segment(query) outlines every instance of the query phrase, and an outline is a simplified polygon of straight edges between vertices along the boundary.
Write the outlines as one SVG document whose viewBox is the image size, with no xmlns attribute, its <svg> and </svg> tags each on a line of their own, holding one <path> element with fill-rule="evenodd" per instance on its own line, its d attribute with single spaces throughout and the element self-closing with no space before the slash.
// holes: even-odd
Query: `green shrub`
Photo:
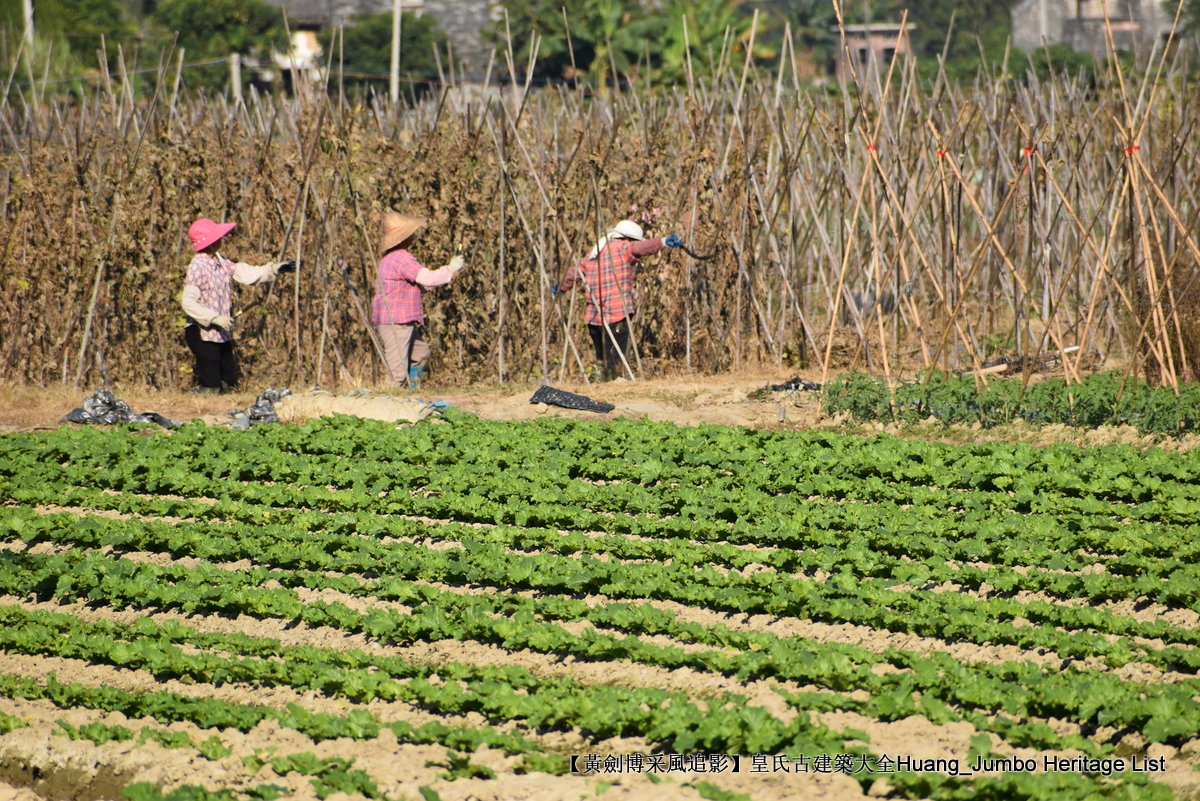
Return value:
<svg viewBox="0 0 1200 801">
<path fill-rule="evenodd" d="M 890 398 L 886 382 L 861 373 L 848 374 L 828 383 L 824 389 L 825 409 L 829 414 L 847 413 L 857 421 L 893 421 L 913 424 L 932 417 L 944 425 L 980 423 L 985 428 L 1021 420 L 1037 425 L 1062 424 L 1091 428 L 1107 424 L 1135 426 L 1141 433 L 1180 435 L 1195 430 L 1200 419 L 1200 384 L 1181 387 L 1178 397 L 1170 386 L 1152 387 L 1114 371 L 1089 376 L 1080 384 L 1069 385 L 1061 377 L 1030 385 L 1022 392 L 1020 378 L 991 380 L 986 388 L 977 392 L 973 376 L 936 373 L 924 381 L 900 384 Z"/>
</svg>

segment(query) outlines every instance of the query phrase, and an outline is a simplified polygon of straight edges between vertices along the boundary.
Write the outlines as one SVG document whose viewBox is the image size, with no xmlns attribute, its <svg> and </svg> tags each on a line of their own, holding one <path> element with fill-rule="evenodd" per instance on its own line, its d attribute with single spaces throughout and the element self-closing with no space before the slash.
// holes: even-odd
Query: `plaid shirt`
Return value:
<svg viewBox="0 0 1200 801">
<path fill-rule="evenodd" d="M 586 323 L 593 325 L 618 322 L 634 314 L 633 291 L 634 265 L 644 256 L 656 253 L 664 247 L 661 239 L 638 241 L 615 239 L 608 242 L 596 257 L 583 259 L 568 272 L 558 288 L 565 292 L 572 288 L 581 276 L 584 282 L 587 302 Z"/>
<path fill-rule="evenodd" d="M 230 316 L 232 312 L 232 292 L 231 281 L 237 265 L 219 254 L 196 253 L 189 265 L 184 286 L 193 285 L 200 289 L 200 302 L 218 315 Z M 232 341 L 232 337 L 229 331 L 214 326 L 207 327 L 200 326 L 200 336 L 202 340 L 219 343 Z M 196 321 L 189 318 L 189 324 L 198 325 Z"/>
<path fill-rule="evenodd" d="M 426 288 L 415 282 L 422 266 L 407 250 L 400 248 L 388 252 L 379 263 L 377 288 L 372 307 L 372 323 L 376 325 L 420 323 L 425 323 L 422 295 Z"/>
</svg>

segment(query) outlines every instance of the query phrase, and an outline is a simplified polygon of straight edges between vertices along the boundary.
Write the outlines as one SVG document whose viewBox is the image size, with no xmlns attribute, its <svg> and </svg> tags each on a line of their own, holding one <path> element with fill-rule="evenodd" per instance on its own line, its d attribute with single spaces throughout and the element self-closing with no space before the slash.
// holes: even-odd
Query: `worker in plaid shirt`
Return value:
<svg viewBox="0 0 1200 801">
<path fill-rule="evenodd" d="M 418 390 L 431 352 L 425 337 L 425 319 L 422 296 L 427 289 L 448 284 L 464 265 L 462 257 L 457 255 L 446 265 L 436 270 L 430 270 L 422 266 L 407 249 L 426 220 L 390 212 L 385 216 L 381 251 L 385 252 L 379 264 L 377 288 L 372 307 L 372 320 L 383 344 L 388 370 L 395 384 Z"/>
<path fill-rule="evenodd" d="M 590 253 L 568 272 L 560 284 L 552 289 L 552 294 L 570 291 L 582 277 L 586 295 L 586 320 L 597 358 L 604 366 L 604 379 L 611 380 L 622 373 L 622 362 L 627 363 L 629 336 L 629 319 L 635 311 L 632 297 L 634 266 L 643 257 L 657 253 L 664 247 L 679 247 L 683 242 L 675 233 L 665 238 L 645 239 L 641 226 L 629 220 L 623 220 L 604 235 Z"/>
</svg>

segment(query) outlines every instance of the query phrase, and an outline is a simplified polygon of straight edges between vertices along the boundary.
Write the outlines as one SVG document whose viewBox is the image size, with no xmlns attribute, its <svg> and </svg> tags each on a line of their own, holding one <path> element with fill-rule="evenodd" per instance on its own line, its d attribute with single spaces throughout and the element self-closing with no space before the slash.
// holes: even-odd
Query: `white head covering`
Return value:
<svg viewBox="0 0 1200 801">
<path fill-rule="evenodd" d="M 611 239 L 626 239 L 640 241 L 644 239 L 644 232 L 641 226 L 630 220 L 622 220 L 606 233 L 588 255 L 586 259 L 595 259 Z"/>
</svg>

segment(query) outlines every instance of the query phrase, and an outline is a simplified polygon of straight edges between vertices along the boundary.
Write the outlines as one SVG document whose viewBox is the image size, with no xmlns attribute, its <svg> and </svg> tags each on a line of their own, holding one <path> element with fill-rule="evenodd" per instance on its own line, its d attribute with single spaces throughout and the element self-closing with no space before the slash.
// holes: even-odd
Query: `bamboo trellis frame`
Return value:
<svg viewBox="0 0 1200 801">
<path fill-rule="evenodd" d="M 183 53 L 164 52 L 151 92 L 118 75 L 71 102 L 44 93 L 35 104 L 11 88 L 0 108 L 0 305 L 0 381 L 41 383 L 113 380 L 169 385 L 184 383 L 190 360 L 179 339 L 178 293 L 188 258 L 184 230 L 197 215 L 238 219 L 240 256 L 302 254 L 311 272 L 277 289 L 238 333 L 249 377 L 298 385 L 378 382 L 384 378 L 363 307 L 373 286 L 377 221 L 386 207 L 412 211 L 431 218 L 415 253 L 433 267 L 461 246 L 469 266 L 451 288 L 428 295 L 435 371 L 449 381 L 581 375 L 586 365 L 578 301 L 555 299 L 547 289 L 590 247 L 595 232 L 638 209 L 661 209 L 653 234 L 682 233 L 694 251 L 720 251 L 709 263 L 667 250 L 642 265 L 632 358 L 640 373 L 686 369 L 714 371 L 759 364 L 829 371 L 859 364 L 895 380 L 924 367 L 958 369 L 988 380 L 980 367 L 988 354 L 1026 355 L 1079 348 L 1063 364 L 1069 382 L 1109 356 L 1126 356 L 1128 368 L 1175 387 L 1200 373 L 1200 250 L 1195 232 L 1197 153 L 1190 136 L 1199 117 L 1187 48 L 1162 49 L 1141 71 L 1111 67 L 1095 77 L 982 74 L 971 85 L 924 81 L 910 61 L 842 88 L 812 89 L 761 69 L 729 36 L 706 80 L 690 72 L 686 88 L 633 88 L 599 97 L 571 88 L 532 90 L 526 76 L 520 92 L 489 95 L 446 83 L 428 103 L 393 105 L 385 98 L 316 92 L 294 99 L 249 94 L 243 103 L 192 94 L 179 87 Z M 875 315 L 855 303 L 867 293 L 891 293 L 895 312 Z M 360 297 L 356 301 L 333 265 L 342 265 Z"/>
</svg>

